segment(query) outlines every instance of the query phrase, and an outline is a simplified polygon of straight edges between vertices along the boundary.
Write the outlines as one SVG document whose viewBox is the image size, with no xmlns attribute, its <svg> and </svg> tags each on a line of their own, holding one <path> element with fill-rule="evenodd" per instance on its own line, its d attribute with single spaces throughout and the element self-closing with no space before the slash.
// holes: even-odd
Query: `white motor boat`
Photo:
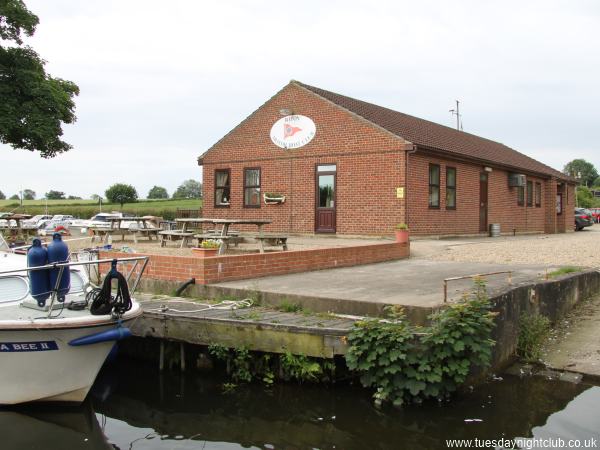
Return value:
<svg viewBox="0 0 600 450">
<path fill-rule="evenodd" d="M 52 219 L 52 215 L 47 215 L 39 214 L 41 215 L 36 215 L 22 222 L 22 228 L 25 229 L 38 229 L 44 222 L 49 220 Z"/>
<path fill-rule="evenodd" d="M 16 404 L 37 401 L 83 402 L 106 358 L 117 340 L 131 335 L 126 325 L 143 313 L 140 304 L 130 297 L 128 282 L 133 276 L 131 293 L 135 291 L 147 263 L 147 257 L 139 257 L 99 260 L 91 260 L 89 254 L 80 256 L 76 262 L 73 257 L 67 262 L 27 267 L 27 256 L 11 253 L 0 234 L 0 237 L 0 266 L 0 405 Z M 36 278 L 31 273 L 43 274 L 45 270 L 59 270 L 58 275 L 46 301 L 40 301 L 40 296 L 33 293 Z M 109 267 L 102 288 L 94 287 L 89 281 L 90 270 Z M 68 269 L 71 283 L 66 287 L 62 284 Z M 118 282 L 117 295 L 110 287 L 115 278 Z M 127 278 L 117 271 L 118 267 L 128 271 Z"/>
</svg>

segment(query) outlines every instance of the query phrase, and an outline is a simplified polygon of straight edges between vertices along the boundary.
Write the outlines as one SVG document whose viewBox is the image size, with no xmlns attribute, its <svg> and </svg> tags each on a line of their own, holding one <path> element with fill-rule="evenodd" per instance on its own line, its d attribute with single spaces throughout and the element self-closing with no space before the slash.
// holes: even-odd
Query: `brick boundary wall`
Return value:
<svg viewBox="0 0 600 450">
<path fill-rule="evenodd" d="M 207 284 L 275 275 L 279 275 L 340 267 L 344 267 L 409 258 L 411 245 L 392 242 L 348 247 L 324 248 L 304 250 L 260 253 L 241 255 L 220 256 L 208 258 L 181 256 L 138 254 L 115 252 L 100 252 L 100 259 L 139 256 L 150 256 L 144 277 L 156 280 L 180 282 L 195 278 L 197 284 Z"/>
</svg>

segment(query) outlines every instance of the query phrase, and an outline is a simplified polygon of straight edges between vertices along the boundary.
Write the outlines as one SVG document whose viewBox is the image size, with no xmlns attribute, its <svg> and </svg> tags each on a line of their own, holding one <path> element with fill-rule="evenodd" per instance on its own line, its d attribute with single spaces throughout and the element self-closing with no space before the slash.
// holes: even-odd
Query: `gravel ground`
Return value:
<svg viewBox="0 0 600 450">
<path fill-rule="evenodd" d="M 298 236 L 290 236 L 288 240 L 288 250 L 300 250 L 316 248 L 325 248 L 372 244 L 373 243 L 390 242 L 390 240 L 379 239 L 375 238 L 350 238 L 328 237 Z M 160 247 L 159 241 L 149 241 L 145 239 L 141 240 L 136 244 L 131 236 L 127 236 L 123 242 L 119 236 L 114 238 L 111 244 L 114 250 L 126 249 L 134 253 L 180 256 L 193 256 L 191 248 L 179 248 L 179 242 L 168 243 L 166 247 Z M 71 251 L 98 246 L 101 247 L 103 244 L 96 242 L 92 244 L 90 238 L 86 236 L 82 236 L 77 231 L 73 231 L 73 236 L 63 238 L 69 240 L 68 244 Z M 258 246 L 252 239 L 247 243 L 241 243 L 236 247 L 232 245 L 227 252 L 227 255 L 258 252 Z M 266 251 L 281 251 L 281 246 L 278 247 L 266 248 Z"/>
<path fill-rule="evenodd" d="M 509 237 L 475 239 L 447 240 L 434 242 L 425 240 L 411 242 L 411 248 L 413 255 L 432 260 L 446 261 L 499 263 L 565 265 L 589 267 L 600 267 L 600 223 L 579 232 L 549 235 L 536 235 Z"/>
<path fill-rule="evenodd" d="M 489 263 L 566 265 L 588 267 L 600 267 L 600 223 L 579 232 L 549 235 L 537 235 L 491 238 L 466 238 L 435 240 L 431 239 L 416 239 L 411 241 L 411 258 L 420 258 L 437 261 L 476 262 Z M 295 236 L 289 236 L 288 245 L 290 250 L 360 245 L 390 241 L 381 239 L 365 238 Z M 187 256 L 192 256 L 191 248 L 179 248 L 176 243 L 171 243 L 166 247 L 161 248 L 157 241 L 142 240 L 136 245 L 129 236 L 125 241 L 115 239 L 112 243 L 112 248 L 118 250 L 126 247 L 140 253 Z M 73 250 L 102 245 L 98 243 L 91 244 L 90 238 L 69 241 L 69 248 Z M 228 254 L 243 252 L 257 252 L 257 244 L 241 244 L 237 249 L 233 246 Z M 81 237 L 76 234 L 69 239 Z M 280 250 L 279 247 L 272 250 Z"/>
</svg>

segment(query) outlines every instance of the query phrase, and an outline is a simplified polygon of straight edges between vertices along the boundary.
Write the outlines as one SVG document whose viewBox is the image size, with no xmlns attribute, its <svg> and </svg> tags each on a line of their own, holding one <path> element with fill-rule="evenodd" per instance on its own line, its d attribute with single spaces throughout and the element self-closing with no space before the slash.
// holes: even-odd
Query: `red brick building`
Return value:
<svg viewBox="0 0 600 450">
<path fill-rule="evenodd" d="M 575 187 L 574 180 L 555 170 L 502 144 L 385 108 L 300 83 L 292 81 L 202 155 L 197 161 L 203 168 L 204 217 L 267 218 L 273 220 L 268 230 L 292 233 L 323 233 L 384 235 L 392 233 L 397 223 L 408 223 L 412 234 L 425 235 L 487 234 L 490 224 L 499 224 L 502 233 L 544 232 L 549 233 L 571 231 L 574 225 Z M 285 196 L 284 202 L 271 199 L 273 193 Z"/>
</svg>

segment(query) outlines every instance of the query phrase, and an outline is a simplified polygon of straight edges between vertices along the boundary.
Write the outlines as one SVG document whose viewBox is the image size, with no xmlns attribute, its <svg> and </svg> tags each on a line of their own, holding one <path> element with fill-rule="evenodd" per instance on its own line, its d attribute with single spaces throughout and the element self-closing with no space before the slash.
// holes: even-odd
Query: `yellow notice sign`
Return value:
<svg viewBox="0 0 600 450">
<path fill-rule="evenodd" d="M 396 190 L 396 194 L 397 198 L 404 198 L 404 187 L 397 187 Z"/>
</svg>

